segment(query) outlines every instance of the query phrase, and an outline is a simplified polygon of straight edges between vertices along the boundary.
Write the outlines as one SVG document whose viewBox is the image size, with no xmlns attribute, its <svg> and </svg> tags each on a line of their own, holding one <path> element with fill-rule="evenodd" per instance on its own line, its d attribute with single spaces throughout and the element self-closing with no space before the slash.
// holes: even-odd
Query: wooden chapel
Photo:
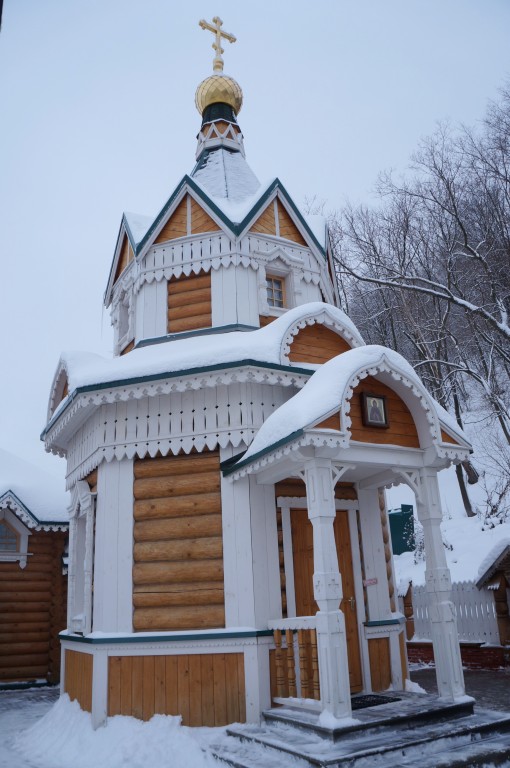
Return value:
<svg viewBox="0 0 510 768">
<path fill-rule="evenodd" d="M 179 182 L 155 219 L 126 213 L 122 218 L 105 297 L 115 331 L 113 359 L 79 353 L 62 356 L 53 382 L 44 437 L 47 450 L 66 457 L 71 504 L 68 621 L 62 640 L 62 690 L 91 713 L 96 727 L 117 713 L 147 719 L 156 713 L 180 714 L 186 725 L 221 725 L 235 721 L 258 722 L 262 710 L 291 696 L 296 706 L 314 706 L 336 718 L 350 717 L 352 693 L 405 688 L 407 669 L 403 617 L 397 610 L 384 487 L 403 481 L 413 488 L 425 534 L 428 587 L 440 694 L 455 700 L 465 693 L 447 568 L 439 528 L 441 516 L 437 471 L 468 457 L 470 446 L 453 419 L 436 404 L 406 361 L 392 350 L 368 345 L 340 307 L 325 223 L 303 215 L 277 177 L 263 187 L 248 165 L 238 118 L 244 96 L 237 82 L 223 73 L 221 20 L 214 19 L 215 49 L 214 72 L 197 87 L 196 104 L 202 118 L 194 169 Z"/>
</svg>

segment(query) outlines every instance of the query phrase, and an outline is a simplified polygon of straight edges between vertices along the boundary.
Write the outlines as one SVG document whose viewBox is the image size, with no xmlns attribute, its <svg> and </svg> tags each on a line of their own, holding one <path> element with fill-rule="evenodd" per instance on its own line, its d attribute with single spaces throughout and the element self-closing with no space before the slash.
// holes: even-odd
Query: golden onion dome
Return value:
<svg viewBox="0 0 510 768">
<path fill-rule="evenodd" d="M 196 108 L 202 116 L 207 107 L 215 103 L 224 103 L 231 106 L 236 116 L 241 110 L 243 98 L 242 90 L 238 83 L 232 78 L 223 74 L 215 74 L 208 77 L 201 82 L 196 91 L 195 98 Z"/>
</svg>

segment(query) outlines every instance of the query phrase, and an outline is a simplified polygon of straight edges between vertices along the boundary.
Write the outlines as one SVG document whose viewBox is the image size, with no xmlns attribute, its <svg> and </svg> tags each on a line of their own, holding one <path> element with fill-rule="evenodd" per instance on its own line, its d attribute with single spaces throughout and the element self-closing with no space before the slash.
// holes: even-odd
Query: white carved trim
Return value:
<svg viewBox="0 0 510 768">
<path fill-rule="evenodd" d="M 68 531 L 68 522 L 46 522 L 36 520 L 18 498 L 13 493 L 7 492 L 0 498 L 0 509 L 7 509 L 13 512 L 18 519 L 29 529 L 39 531 Z"/>
</svg>

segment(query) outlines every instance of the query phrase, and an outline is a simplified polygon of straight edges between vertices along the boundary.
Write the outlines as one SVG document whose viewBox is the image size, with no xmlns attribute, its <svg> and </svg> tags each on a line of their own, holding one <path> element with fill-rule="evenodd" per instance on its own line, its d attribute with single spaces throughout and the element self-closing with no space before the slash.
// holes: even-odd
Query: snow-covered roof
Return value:
<svg viewBox="0 0 510 768">
<path fill-rule="evenodd" d="M 440 527 L 445 544 L 445 553 L 447 564 L 451 574 L 452 582 L 480 582 L 480 578 L 510 543 L 510 522 L 499 524 L 491 528 L 478 517 L 467 517 L 463 510 L 456 510 L 450 518 L 444 517 Z M 421 585 L 425 583 L 425 560 L 416 561 L 415 552 L 405 552 L 394 557 L 396 577 L 399 593 L 404 595 L 410 583 Z"/>
<path fill-rule="evenodd" d="M 69 495 L 65 490 L 64 481 L 50 475 L 36 466 L 0 448 L 0 507 L 9 506 L 19 507 L 24 514 L 24 522 L 31 523 L 25 518 L 26 513 L 37 523 L 47 523 L 51 522 L 68 523 L 68 511 Z"/>
<path fill-rule="evenodd" d="M 153 221 L 154 217 L 128 212 L 124 212 L 124 218 L 131 237 L 132 242 L 134 246 L 141 242 Z"/>
<path fill-rule="evenodd" d="M 190 176 L 199 184 L 221 209 L 227 204 L 225 212 L 233 221 L 240 221 L 241 219 L 231 215 L 235 208 L 260 191 L 260 183 L 241 153 L 220 147 L 205 153 Z M 235 206 L 230 212 L 228 204 Z"/>
<path fill-rule="evenodd" d="M 239 463 L 245 464 L 253 457 L 264 453 L 296 433 L 312 426 L 340 408 L 350 393 L 350 386 L 357 373 L 363 370 L 372 373 L 383 361 L 387 361 L 389 368 L 402 375 L 422 393 L 431 405 L 441 412 L 438 416 L 448 429 L 468 444 L 467 439 L 452 417 L 428 395 L 420 379 L 410 364 L 399 353 L 379 345 L 368 345 L 347 351 L 322 365 L 299 392 L 282 405 L 267 418 Z"/>
<path fill-rule="evenodd" d="M 363 345 L 363 340 L 352 321 L 339 309 L 323 302 L 312 302 L 289 310 L 266 326 L 257 330 L 214 334 L 205 333 L 190 337 L 166 341 L 132 350 L 129 354 L 113 358 L 107 358 L 97 354 L 81 352 L 67 352 L 62 355 L 56 377 L 64 367 L 68 378 L 68 388 L 70 393 L 78 388 L 173 372 L 237 362 L 248 358 L 257 362 L 278 365 L 290 365 L 285 356 L 285 344 L 293 340 L 289 333 L 316 321 L 323 322 L 335 328 L 354 346 Z"/>
<path fill-rule="evenodd" d="M 485 585 L 487 581 L 491 578 L 498 569 L 508 569 L 510 565 L 510 536 L 503 536 L 493 547 L 487 554 L 479 565 L 477 586 L 481 587 Z"/>
</svg>

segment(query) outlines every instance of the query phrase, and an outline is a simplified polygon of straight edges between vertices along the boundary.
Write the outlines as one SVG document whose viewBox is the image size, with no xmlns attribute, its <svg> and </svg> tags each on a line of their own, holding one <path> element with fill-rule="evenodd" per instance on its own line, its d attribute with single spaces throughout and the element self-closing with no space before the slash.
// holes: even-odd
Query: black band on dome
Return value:
<svg viewBox="0 0 510 768">
<path fill-rule="evenodd" d="M 203 112 L 202 126 L 206 123 L 221 119 L 237 124 L 236 116 L 232 106 L 222 102 L 219 102 L 208 105 Z"/>
</svg>

